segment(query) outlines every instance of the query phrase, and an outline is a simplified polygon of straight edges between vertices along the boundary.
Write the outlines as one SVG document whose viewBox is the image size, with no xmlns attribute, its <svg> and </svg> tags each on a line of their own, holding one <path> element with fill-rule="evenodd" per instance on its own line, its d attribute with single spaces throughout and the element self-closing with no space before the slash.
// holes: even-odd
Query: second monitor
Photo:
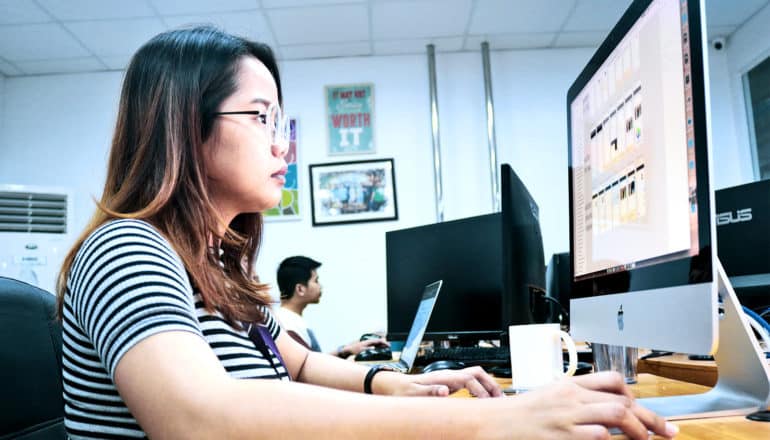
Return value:
<svg viewBox="0 0 770 440">
<path fill-rule="evenodd" d="M 502 212 L 388 232 L 386 238 L 388 338 L 392 340 L 404 340 L 409 330 L 410 318 L 405 311 L 415 309 L 419 300 L 413 293 L 431 280 L 444 279 L 442 299 L 438 301 L 424 340 L 458 340 L 469 343 L 486 339 L 508 339 L 503 336 L 509 325 L 534 323 L 531 311 L 530 299 L 533 292 L 545 292 L 545 268 L 537 205 L 522 182 L 508 164 L 502 167 Z"/>
</svg>

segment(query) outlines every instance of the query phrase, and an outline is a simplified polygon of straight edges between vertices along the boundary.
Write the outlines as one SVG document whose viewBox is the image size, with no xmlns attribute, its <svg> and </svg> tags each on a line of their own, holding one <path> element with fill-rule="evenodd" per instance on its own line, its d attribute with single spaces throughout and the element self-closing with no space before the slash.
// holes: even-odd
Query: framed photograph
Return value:
<svg viewBox="0 0 770 440">
<path fill-rule="evenodd" d="M 286 178 L 286 182 L 282 191 L 282 197 L 279 205 L 264 212 L 262 217 L 267 221 L 274 221 L 297 220 L 301 219 L 299 201 L 299 177 L 297 139 L 298 138 L 297 123 L 297 119 L 290 119 L 290 136 L 289 149 L 285 157 L 288 167 Z"/>
<path fill-rule="evenodd" d="M 329 151 L 330 155 L 356 154 L 375 153 L 373 129 L 373 111 L 374 105 L 373 84 L 354 84 L 329 86 L 325 87 Z"/>
<path fill-rule="evenodd" d="M 374 221 L 397 220 L 398 216 L 393 159 L 373 160 L 315 164 L 309 166 L 310 175 L 312 220 L 314 226 Z"/>
</svg>

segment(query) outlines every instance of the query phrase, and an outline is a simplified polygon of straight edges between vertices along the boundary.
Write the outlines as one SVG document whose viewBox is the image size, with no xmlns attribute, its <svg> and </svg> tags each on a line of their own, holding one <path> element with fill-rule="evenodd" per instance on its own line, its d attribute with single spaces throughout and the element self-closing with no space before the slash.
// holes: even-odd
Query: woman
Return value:
<svg viewBox="0 0 770 440">
<path fill-rule="evenodd" d="M 410 376 L 374 370 L 305 349 L 280 329 L 269 311 L 267 286 L 255 282 L 252 270 L 261 236 L 261 211 L 277 204 L 285 178 L 286 121 L 281 112 L 282 97 L 277 65 L 269 48 L 208 27 L 162 33 L 143 46 L 131 60 L 124 82 L 104 191 L 96 214 L 65 260 L 59 282 L 59 301 L 64 331 L 63 377 L 67 431 L 74 438 L 186 438 L 448 438 L 606 438 L 608 426 L 618 426 L 635 438 L 647 438 L 647 429 L 668 436 L 676 432 L 661 419 L 636 405 L 617 374 L 594 375 L 564 382 L 512 399 L 436 399 L 464 387 L 479 398 L 502 395 L 492 378 L 478 368 Z M 400 397 L 366 396 L 360 391 L 393 396 L 434 396 L 431 400 Z"/>
</svg>

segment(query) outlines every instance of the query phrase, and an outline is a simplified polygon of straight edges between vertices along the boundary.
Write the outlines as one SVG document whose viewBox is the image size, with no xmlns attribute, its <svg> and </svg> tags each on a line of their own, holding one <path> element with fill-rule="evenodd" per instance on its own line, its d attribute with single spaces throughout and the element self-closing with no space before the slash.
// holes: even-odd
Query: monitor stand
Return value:
<svg viewBox="0 0 770 440">
<path fill-rule="evenodd" d="M 719 338 L 717 351 L 714 355 L 718 371 L 718 378 L 716 386 L 706 393 L 690 395 L 637 399 L 640 404 L 671 420 L 742 415 L 766 409 L 770 403 L 770 369 L 749 325 L 745 320 L 743 311 L 731 285 L 720 263 L 716 260 L 716 273 L 719 292 L 724 302 L 724 317 L 720 320 L 718 332 Z"/>
</svg>

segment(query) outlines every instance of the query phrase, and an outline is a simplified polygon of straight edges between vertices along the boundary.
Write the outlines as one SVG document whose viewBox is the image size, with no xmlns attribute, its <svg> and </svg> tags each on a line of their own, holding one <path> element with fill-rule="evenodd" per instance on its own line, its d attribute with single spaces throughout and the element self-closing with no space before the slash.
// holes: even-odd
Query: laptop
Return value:
<svg viewBox="0 0 770 440">
<path fill-rule="evenodd" d="M 408 373 L 412 368 L 418 352 L 420 344 L 427 327 L 439 292 L 444 280 L 440 280 L 427 285 L 424 289 L 412 326 L 405 344 L 401 352 L 399 361 L 395 362 L 380 364 L 386 366 L 403 373 Z"/>
</svg>

